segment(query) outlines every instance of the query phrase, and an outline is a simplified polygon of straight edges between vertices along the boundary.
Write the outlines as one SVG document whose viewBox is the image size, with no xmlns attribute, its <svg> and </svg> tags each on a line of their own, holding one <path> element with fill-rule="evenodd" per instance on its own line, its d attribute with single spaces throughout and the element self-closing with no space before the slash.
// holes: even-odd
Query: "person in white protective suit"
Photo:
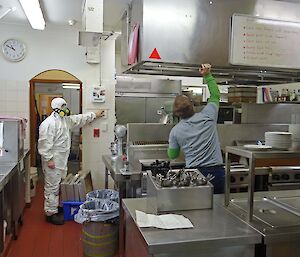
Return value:
<svg viewBox="0 0 300 257">
<path fill-rule="evenodd" d="M 70 151 L 71 141 L 71 130 L 76 127 L 81 127 L 97 118 L 103 117 L 105 111 L 92 112 L 76 115 L 70 115 L 70 111 L 67 107 L 66 101 L 62 98 L 54 98 L 51 103 L 51 106 L 53 110 L 52 114 L 41 123 L 39 130 L 38 151 L 42 158 L 42 164 L 44 175 L 44 209 L 47 221 L 56 225 L 62 225 L 64 222 L 62 215 L 59 215 L 58 206 L 59 208 L 59 189 L 61 180 L 67 176 L 67 164 Z"/>
</svg>

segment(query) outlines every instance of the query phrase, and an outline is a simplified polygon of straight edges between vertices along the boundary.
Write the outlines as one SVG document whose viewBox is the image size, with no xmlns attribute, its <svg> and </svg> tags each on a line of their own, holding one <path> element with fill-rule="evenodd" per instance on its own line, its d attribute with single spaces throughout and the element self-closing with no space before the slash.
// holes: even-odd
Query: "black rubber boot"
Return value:
<svg viewBox="0 0 300 257">
<path fill-rule="evenodd" d="M 62 216 L 57 213 L 58 214 L 54 214 L 50 216 L 46 216 L 46 218 L 47 222 L 51 223 L 55 225 L 62 225 L 64 224 L 64 220 Z"/>
<path fill-rule="evenodd" d="M 62 214 L 61 213 L 63 214 L 64 210 L 63 212 L 63 207 L 59 206 L 58 209 L 58 213 Z"/>
</svg>

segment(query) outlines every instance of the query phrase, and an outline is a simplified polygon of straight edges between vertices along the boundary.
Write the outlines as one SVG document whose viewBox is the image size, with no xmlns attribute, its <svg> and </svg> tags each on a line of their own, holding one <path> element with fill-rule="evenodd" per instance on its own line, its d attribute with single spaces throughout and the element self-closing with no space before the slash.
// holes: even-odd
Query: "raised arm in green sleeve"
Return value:
<svg viewBox="0 0 300 257">
<path fill-rule="evenodd" d="M 210 102 L 214 103 L 218 106 L 219 106 L 220 98 L 220 92 L 217 84 L 214 78 L 211 73 L 210 73 L 205 76 L 204 75 L 204 79 L 208 87 L 210 94 L 210 99 L 209 97 L 208 102 Z"/>
<path fill-rule="evenodd" d="M 176 149 L 168 148 L 168 157 L 171 159 L 176 159 L 180 154 L 180 148 L 174 148 Z"/>
</svg>

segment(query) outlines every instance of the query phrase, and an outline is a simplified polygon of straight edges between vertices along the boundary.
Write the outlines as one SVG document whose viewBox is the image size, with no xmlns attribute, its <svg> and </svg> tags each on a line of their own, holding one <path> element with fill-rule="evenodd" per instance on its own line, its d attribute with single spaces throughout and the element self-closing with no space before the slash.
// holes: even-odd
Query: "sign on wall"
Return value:
<svg viewBox="0 0 300 257">
<path fill-rule="evenodd" d="M 270 67 L 300 69 L 300 23 L 267 19 L 238 14 L 234 14 L 232 18 L 231 43 L 230 56 L 230 63 L 235 65 Z"/>
</svg>

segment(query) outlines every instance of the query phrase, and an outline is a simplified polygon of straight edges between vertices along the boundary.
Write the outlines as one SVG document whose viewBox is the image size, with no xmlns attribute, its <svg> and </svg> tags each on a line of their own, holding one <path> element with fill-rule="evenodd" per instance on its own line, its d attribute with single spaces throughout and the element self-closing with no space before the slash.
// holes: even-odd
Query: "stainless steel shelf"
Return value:
<svg viewBox="0 0 300 257">
<path fill-rule="evenodd" d="M 255 165 L 256 167 L 256 160 L 263 159 L 295 159 L 299 160 L 299 166 L 300 164 L 300 151 L 293 150 L 283 151 L 278 150 L 256 151 L 252 151 L 248 150 L 241 146 L 231 147 L 233 146 L 229 146 L 225 148 L 225 161 L 226 165 L 225 172 L 226 170 L 225 181 L 225 206 L 229 206 L 230 202 L 230 160 L 230 155 L 235 155 L 249 159 L 249 170 L 248 193 L 248 203 L 247 208 L 248 214 L 248 221 L 252 221 L 253 217 L 253 207 L 254 193 L 254 189 L 256 170 Z"/>
</svg>

